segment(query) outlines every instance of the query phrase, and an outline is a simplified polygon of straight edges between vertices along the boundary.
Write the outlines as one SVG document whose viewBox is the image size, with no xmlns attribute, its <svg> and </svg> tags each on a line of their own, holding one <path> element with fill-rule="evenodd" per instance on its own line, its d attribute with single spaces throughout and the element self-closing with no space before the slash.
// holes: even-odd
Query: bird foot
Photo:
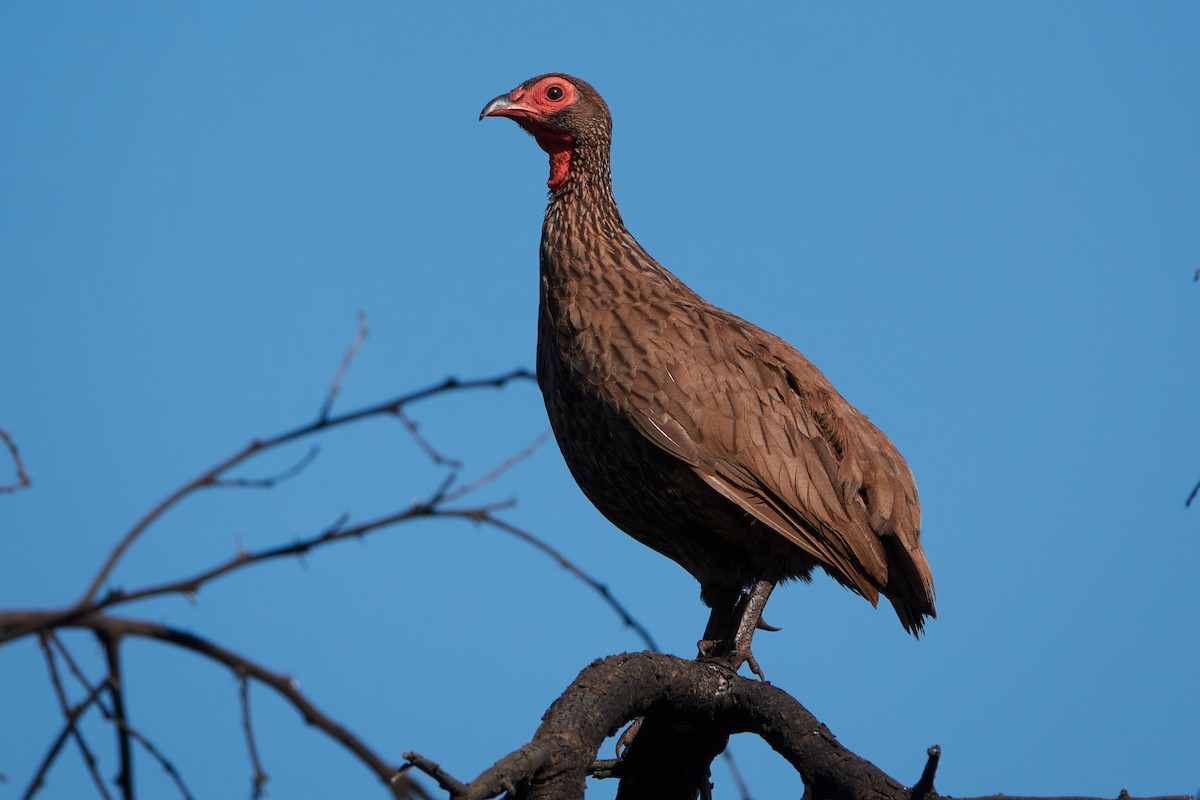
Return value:
<svg viewBox="0 0 1200 800">
<path fill-rule="evenodd" d="M 698 644 L 698 654 L 696 660 L 705 663 L 717 665 L 736 674 L 742 663 L 747 664 L 754 675 L 766 683 L 765 675 L 753 654 L 749 651 L 740 652 L 733 650 L 721 651 L 720 642 L 708 640 L 701 640 Z"/>
<path fill-rule="evenodd" d="M 724 615 L 719 607 L 714 607 L 704 638 L 697 643 L 698 659 L 719 664 L 735 672 L 745 662 L 755 675 L 765 682 L 766 678 L 750 648 L 755 630 L 779 630 L 762 620 L 762 611 L 775 585 L 772 581 L 759 580 L 738 602 L 735 619 L 737 623 L 735 631 L 730 631 L 729 617 Z"/>
<path fill-rule="evenodd" d="M 644 722 L 645 717 L 636 717 L 619 737 L 616 743 L 616 754 L 618 759 L 622 758 L 623 754 L 628 748 L 640 730 Z"/>
</svg>

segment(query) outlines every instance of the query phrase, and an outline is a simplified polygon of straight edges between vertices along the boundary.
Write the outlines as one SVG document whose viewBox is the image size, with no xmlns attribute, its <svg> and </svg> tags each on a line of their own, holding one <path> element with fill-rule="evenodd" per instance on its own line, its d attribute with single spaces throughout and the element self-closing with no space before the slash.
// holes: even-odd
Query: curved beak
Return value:
<svg viewBox="0 0 1200 800">
<path fill-rule="evenodd" d="M 513 108 L 514 102 L 509 95 L 512 93 L 505 93 L 493 99 L 487 103 L 481 112 L 479 118 L 481 120 L 488 116 L 511 116 L 509 110 Z"/>
</svg>

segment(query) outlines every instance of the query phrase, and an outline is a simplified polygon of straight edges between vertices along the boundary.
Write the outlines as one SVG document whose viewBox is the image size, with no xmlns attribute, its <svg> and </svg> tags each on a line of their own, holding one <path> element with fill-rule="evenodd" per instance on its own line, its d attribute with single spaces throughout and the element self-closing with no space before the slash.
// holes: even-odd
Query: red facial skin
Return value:
<svg viewBox="0 0 1200 800">
<path fill-rule="evenodd" d="M 550 157 L 550 176 L 547 184 L 552 191 L 561 188 L 566 182 L 570 169 L 571 156 L 574 146 L 574 138 L 569 134 L 544 126 L 544 120 L 576 102 L 576 89 L 571 82 L 559 77 L 547 77 L 528 87 L 518 87 L 508 94 L 510 104 L 491 111 L 489 115 L 510 117 L 533 136 L 539 145 Z M 555 88 L 562 92 L 562 96 L 552 100 L 547 94 Z"/>
</svg>

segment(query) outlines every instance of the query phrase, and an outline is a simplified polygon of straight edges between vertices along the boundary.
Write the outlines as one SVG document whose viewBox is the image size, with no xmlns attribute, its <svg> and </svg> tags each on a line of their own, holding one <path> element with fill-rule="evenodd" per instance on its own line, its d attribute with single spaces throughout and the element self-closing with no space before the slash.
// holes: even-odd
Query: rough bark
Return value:
<svg viewBox="0 0 1200 800">
<path fill-rule="evenodd" d="M 739 676 L 719 664 L 654 653 L 636 653 L 608 657 L 589 664 L 549 709 L 533 739 L 466 784 L 452 778 L 433 761 L 414 753 L 405 754 L 412 765 L 434 777 L 453 799 L 481 800 L 505 793 L 514 800 L 577 800 L 584 796 L 586 775 L 619 778 L 621 800 L 693 798 L 706 793 L 710 765 L 733 733 L 758 734 L 797 770 L 806 787 L 805 800 L 913 800 L 914 795 L 935 800 L 940 796 L 931 788 L 939 750 L 930 748 L 930 762 L 915 792 L 841 745 L 833 734 L 793 697 L 772 684 Z M 603 741 L 638 716 L 645 720 L 623 757 L 614 762 L 593 762 Z"/>
</svg>

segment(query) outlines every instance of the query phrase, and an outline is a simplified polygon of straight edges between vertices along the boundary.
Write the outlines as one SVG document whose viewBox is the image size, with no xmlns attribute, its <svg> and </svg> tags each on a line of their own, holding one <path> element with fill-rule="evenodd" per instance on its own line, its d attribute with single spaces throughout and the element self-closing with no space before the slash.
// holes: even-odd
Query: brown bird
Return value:
<svg viewBox="0 0 1200 800">
<path fill-rule="evenodd" d="M 808 578 L 816 566 L 876 606 L 880 593 L 891 602 L 905 629 L 916 635 L 935 613 L 932 575 L 920 544 L 920 511 L 913 473 L 890 440 L 839 394 L 819 370 L 787 342 L 704 300 L 653 259 L 626 229 L 612 193 L 610 164 L 611 116 L 605 101 L 587 82 L 564 74 L 545 74 L 491 100 L 479 115 L 513 118 L 550 156 L 549 198 L 541 238 L 537 373 L 552 427 L 567 464 L 583 492 L 608 519 L 631 536 L 680 564 L 700 582 L 702 599 L 712 610 L 700 653 L 759 670 L 749 647 L 769 595 L 777 581 Z"/>
</svg>

